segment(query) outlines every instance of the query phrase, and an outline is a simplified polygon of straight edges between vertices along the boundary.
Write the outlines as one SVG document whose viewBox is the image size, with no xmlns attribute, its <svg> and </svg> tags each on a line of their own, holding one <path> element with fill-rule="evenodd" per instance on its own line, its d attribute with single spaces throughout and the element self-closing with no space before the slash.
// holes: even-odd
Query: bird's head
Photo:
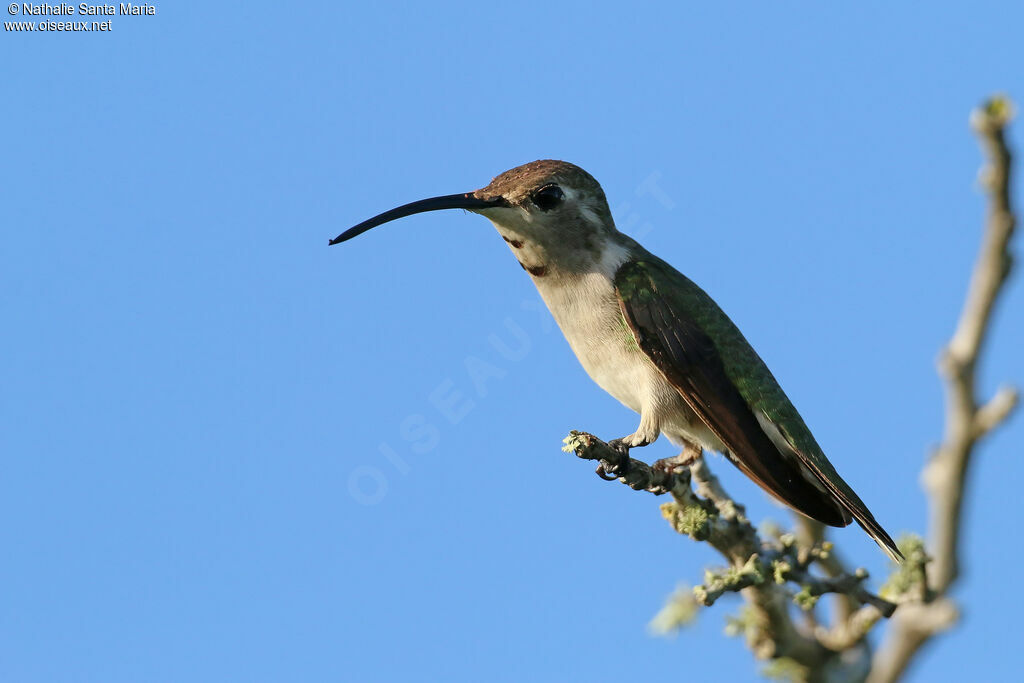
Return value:
<svg viewBox="0 0 1024 683">
<path fill-rule="evenodd" d="M 616 231 L 602 187 L 588 172 L 568 162 L 553 160 L 538 160 L 509 170 L 497 176 L 485 187 L 472 192 L 441 196 L 410 203 L 388 211 L 357 225 L 330 241 L 330 245 L 346 241 L 378 225 L 412 214 L 442 209 L 462 208 L 487 217 L 510 244 L 528 243 L 541 253 L 558 259 L 560 254 L 585 253 L 599 250 L 605 236 Z"/>
</svg>

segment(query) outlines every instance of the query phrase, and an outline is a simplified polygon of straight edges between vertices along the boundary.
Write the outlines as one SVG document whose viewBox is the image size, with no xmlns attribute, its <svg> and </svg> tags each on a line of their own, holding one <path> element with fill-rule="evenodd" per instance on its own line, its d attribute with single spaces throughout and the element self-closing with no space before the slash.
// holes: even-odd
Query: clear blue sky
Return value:
<svg viewBox="0 0 1024 683">
<path fill-rule="evenodd" d="M 601 180 L 621 227 L 704 286 L 738 323 L 777 375 L 834 462 L 893 533 L 924 528 L 919 465 L 940 436 L 942 402 L 933 359 L 951 333 L 978 242 L 984 204 L 975 184 L 980 155 L 966 122 L 969 110 L 988 93 L 1004 89 L 1024 101 L 1019 3 L 838 9 L 807 2 L 724 10 L 709 2 L 612 9 L 595 3 L 454 3 L 376 8 L 373 3 L 160 2 L 153 17 L 114 17 L 109 34 L 2 34 L 0 52 L 6 66 L 2 179 L 0 477 L 0 673 L 5 681 L 577 680 L 746 679 L 756 668 L 741 642 L 721 635 L 735 602 L 723 601 L 675 640 L 650 637 L 645 626 L 679 582 L 698 582 L 712 551 L 670 531 L 654 497 L 601 481 L 558 447 L 573 427 L 616 438 L 633 430 L 638 418 L 592 384 L 543 310 L 533 286 L 485 219 L 455 211 L 413 217 L 329 249 L 326 240 L 352 224 L 401 202 L 474 189 L 507 168 L 541 157 L 573 160 Z M 913 681 L 961 681 L 966 652 L 977 677 L 1006 681 L 1019 675 L 1019 652 L 991 645 L 996 634 L 1018 633 L 1023 594 L 1001 588 L 1024 559 L 1015 535 L 1024 423 L 1019 417 L 983 447 L 974 469 L 966 524 L 962 627 L 924 655 Z M 981 376 L 986 396 L 1003 379 L 1024 383 L 1022 281 L 1019 272 L 1001 305 Z M 723 461 L 714 467 L 756 520 L 788 517 Z M 856 527 L 834 535 L 847 555 L 881 577 L 885 558 Z M 437 406 L 457 391 L 466 410 L 454 424 Z M 643 452 L 651 459 L 673 454 L 663 440 Z"/>
</svg>

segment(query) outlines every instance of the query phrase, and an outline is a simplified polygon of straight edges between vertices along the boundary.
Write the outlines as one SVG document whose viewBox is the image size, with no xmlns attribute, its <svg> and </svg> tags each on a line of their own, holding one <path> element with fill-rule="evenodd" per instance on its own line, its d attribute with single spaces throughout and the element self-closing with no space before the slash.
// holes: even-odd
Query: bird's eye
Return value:
<svg viewBox="0 0 1024 683">
<path fill-rule="evenodd" d="M 561 203 L 564 197 L 563 191 L 557 185 L 551 184 L 541 188 L 534 193 L 531 198 L 532 203 L 542 211 L 548 211 L 553 209 Z"/>
</svg>

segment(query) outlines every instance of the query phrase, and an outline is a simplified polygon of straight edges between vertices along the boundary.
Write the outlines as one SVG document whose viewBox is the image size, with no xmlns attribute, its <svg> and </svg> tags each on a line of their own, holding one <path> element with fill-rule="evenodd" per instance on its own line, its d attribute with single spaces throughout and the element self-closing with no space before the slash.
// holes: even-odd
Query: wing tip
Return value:
<svg viewBox="0 0 1024 683">
<path fill-rule="evenodd" d="M 856 515 L 856 520 L 861 527 L 876 543 L 887 556 L 896 564 L 902 564 L 906 559 L 895 542 L 891 537 L 872 516 L 868 513 L 863 519 L 861 515 Z"/>
<path fill-rule="evenodd" d="M 905 557 L 896 544 L 887 534 L 883 532 L 885 538 L 879 539 L 876 535 L 871 534 L 873 538 L 879 546 L 886 554 L 892 562 L 898 565 L 905 561 Z"/>
<path fill-rule="evenodd" d="M 879 545 L 889 558 L 893 562 L 898 565 L 902 564 L 905 560 L 905 557 L 897 547 L 889 547 L 880 543 Z"/>
</svg>

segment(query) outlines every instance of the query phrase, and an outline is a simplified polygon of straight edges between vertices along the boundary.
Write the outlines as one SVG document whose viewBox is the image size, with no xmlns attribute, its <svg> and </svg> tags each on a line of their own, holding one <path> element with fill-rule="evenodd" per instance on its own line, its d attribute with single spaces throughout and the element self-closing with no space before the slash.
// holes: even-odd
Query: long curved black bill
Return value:
<svg viewBox="0 0 1024 683">
<path fill-rule="evenodd" d="M 353 238 L 374 227 L 393 220 L 418 213 L 446 209 L 479 209 L 505 205 L 504 200 L 499 197 L 494 199 L 486 200 L 475 197 L 473 193 L 464 193 L 436 197 L 413 202 L 387 211 L 363 222 L 345 231 L 330 241 L 329 245 L 337 244 Z"/>
</svg>

